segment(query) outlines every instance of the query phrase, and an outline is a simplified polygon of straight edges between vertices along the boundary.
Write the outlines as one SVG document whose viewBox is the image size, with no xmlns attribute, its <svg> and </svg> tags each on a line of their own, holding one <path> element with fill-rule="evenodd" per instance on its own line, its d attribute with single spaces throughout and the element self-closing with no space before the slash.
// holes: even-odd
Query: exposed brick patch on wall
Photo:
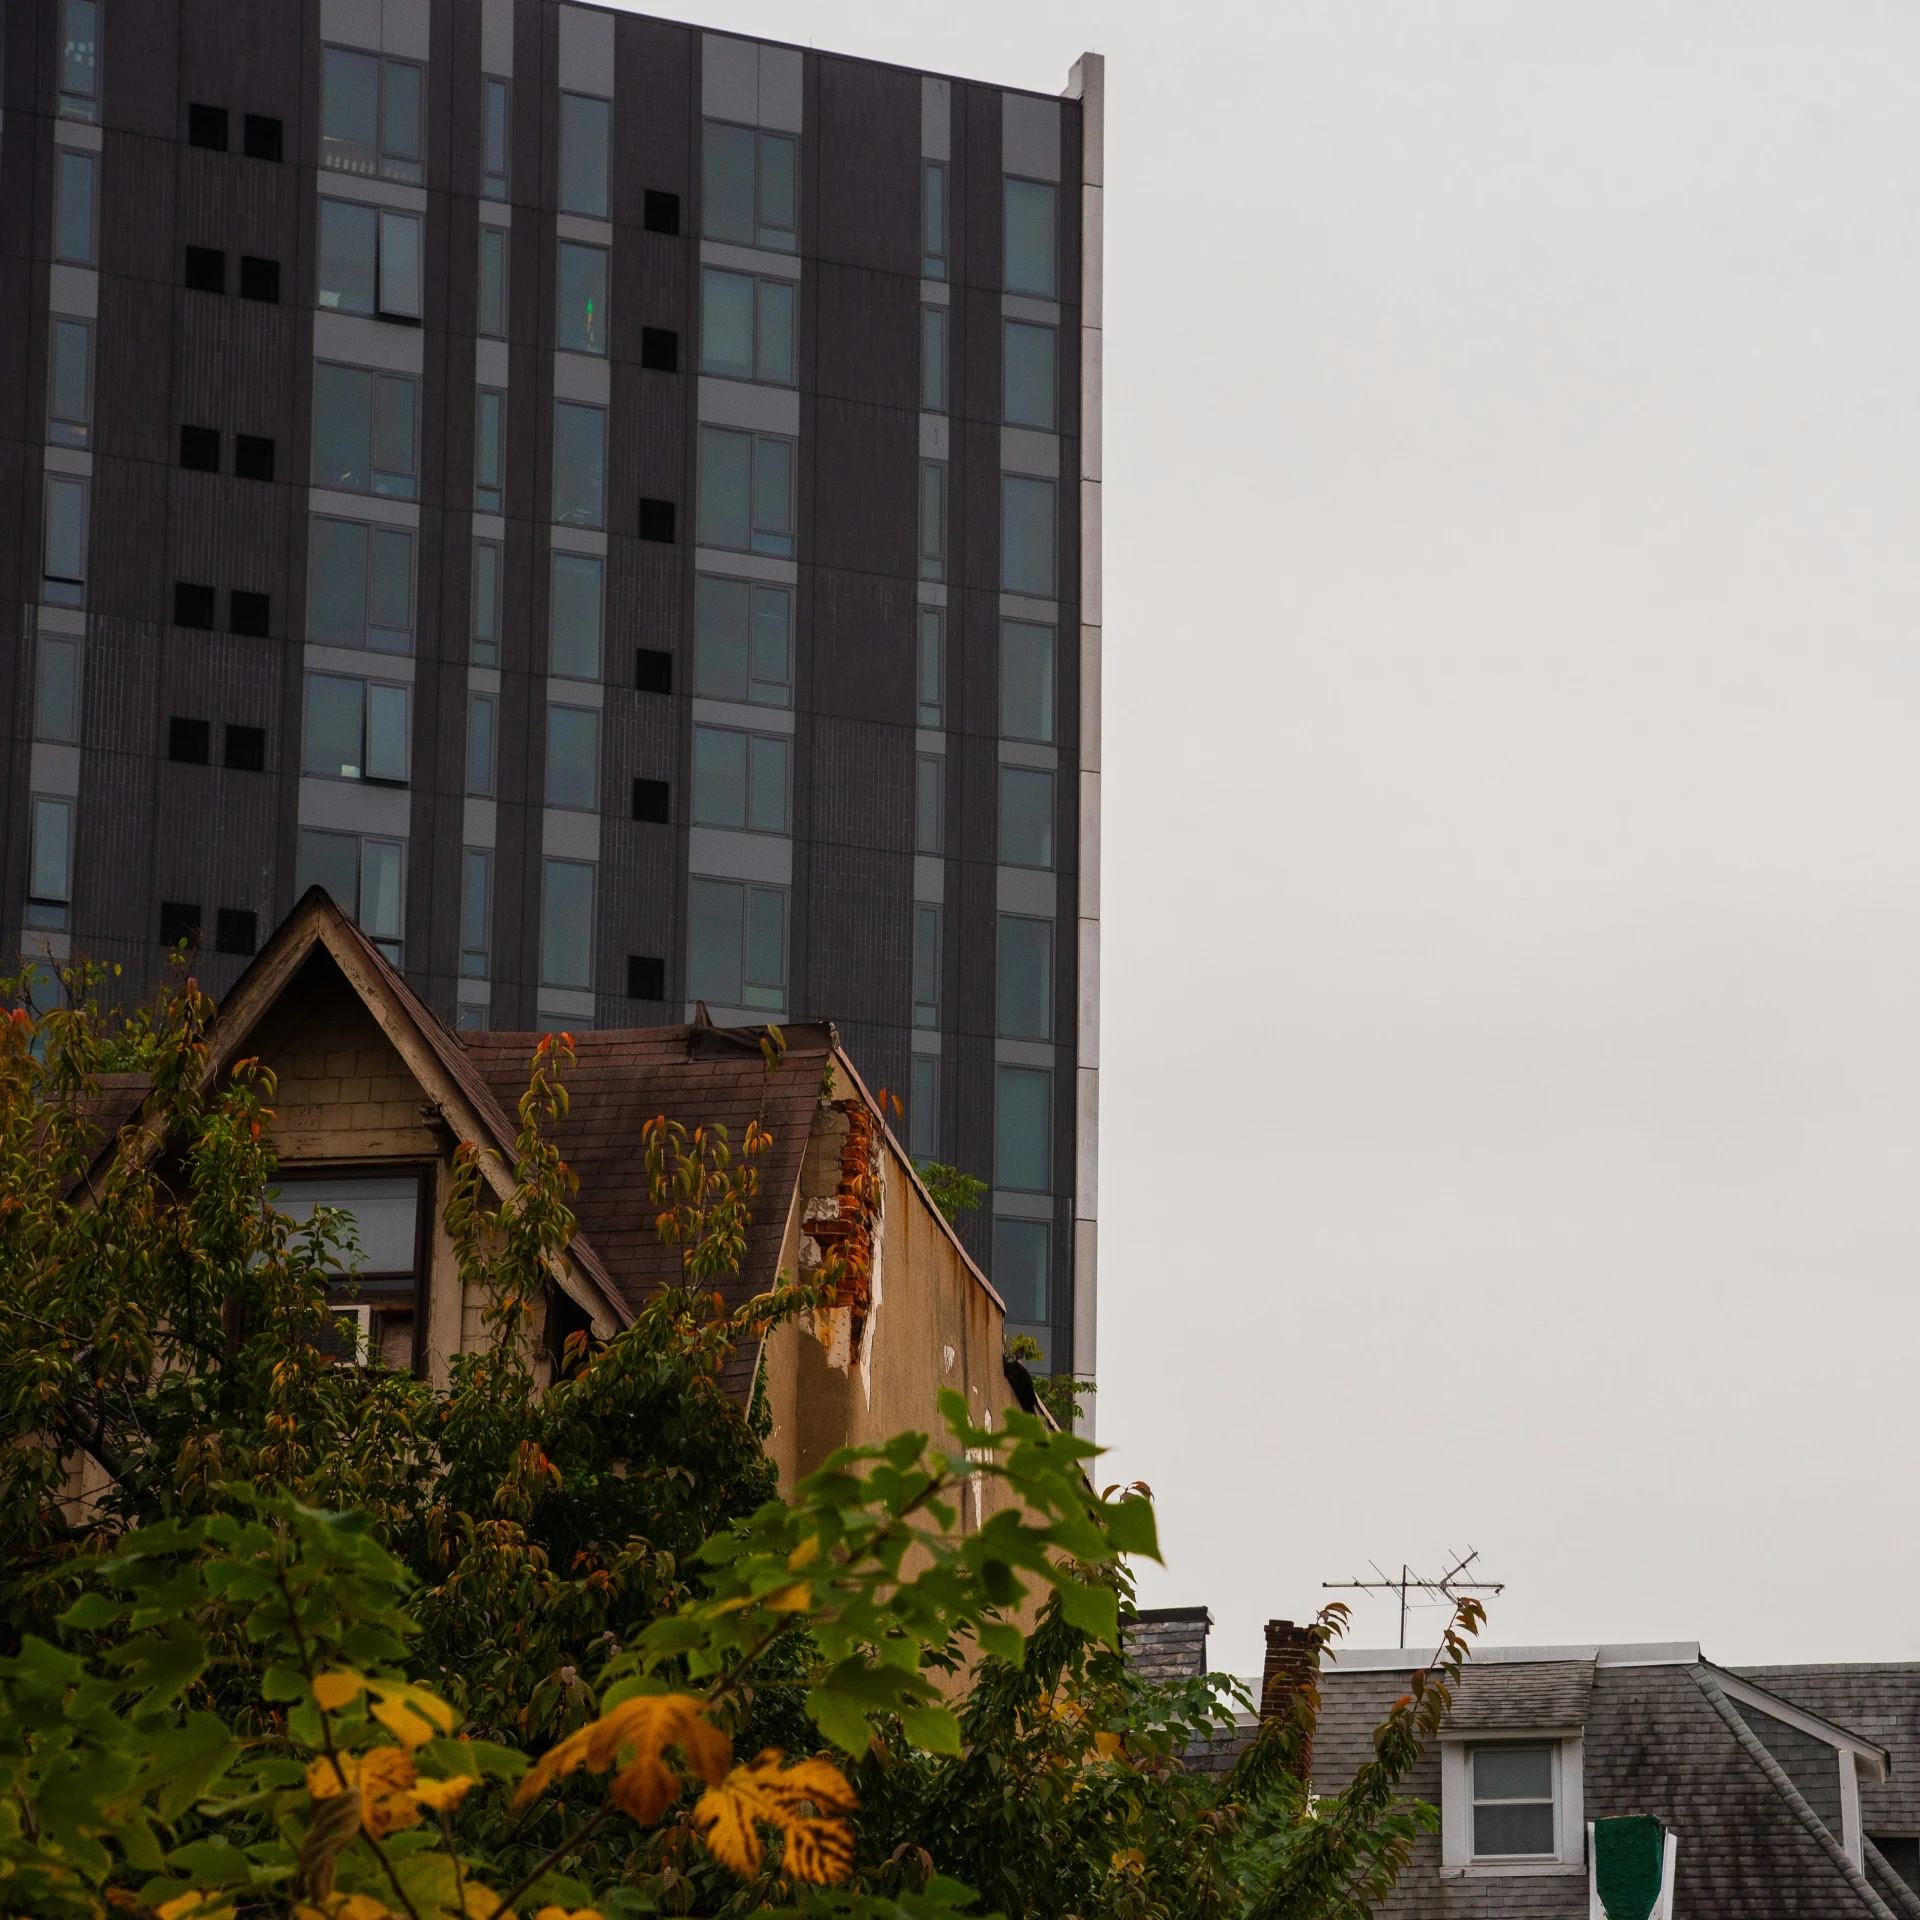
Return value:
<svg viewBox="0 0 1920 1920">
<path fill-rule="evenodd" d="M 883 1202 L 875 1120 L 862 1101 L 820 1102 L 806 1163 L 800 1260 L 803 1281 L 831 1277 L 832 1293 L 814 1317 L 814 1330 L 835 1366 L 846 1366 L 855 1355 L 862 1355 L 869 1316 L 874 1305 L 878 1238 Z M 831 1179 L 831 1191 L 819 1191 Z"/>
</svg>

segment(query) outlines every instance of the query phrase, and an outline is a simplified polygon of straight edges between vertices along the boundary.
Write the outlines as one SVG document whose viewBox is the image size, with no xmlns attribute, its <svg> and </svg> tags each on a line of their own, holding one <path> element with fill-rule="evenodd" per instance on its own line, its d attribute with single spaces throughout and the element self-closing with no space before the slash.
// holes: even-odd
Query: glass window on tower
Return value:
<svg viewBox="0 0 1920 1920">
<path fill-rule="evenodd" d="M 948 409 L 947 386 L 947 343 L 949 311 L 946 307 L 928 305 L 922 308 L 921 401 L 922 410 L 944 412 Z"/>
<path fill-rule="evenodd" d="M 1057 297 L 1056 188 L 1050 184 L 1009 177 L 1004 182 L 1004 284 L 1007 291 L 1052 299 Z"/>
<path fill-rule="evenodd" d="M 376 177 L 416 186 L 424 183 L 422 128 L 424 70 L 416 65 L 342 47 L 323 48 L 321 84 L 321 167 L 364 177 Z"/>
<path fill-rule="evenodd" d="M 499 665 L 500 608 L 502 548 L 494 542 L 477 542 L 474 549 L 473 568 L 471 658 L 474 664 L 491 667 Z"/>
<path fill-rule="evenodd" d="M 1002 591 L 1050 600 L 1056 596 L 1056 486 L 1052 480 L 1008 473 L 1002 475 Z"/>
<path fill-rule="evenodd" d="M 563 401 L 556 401 L 553 447 L 553 519 L 557 524 L 596 530 L 604 526 L 605 409 Z"/>
<path fill-rule="evenodd" d="M 928 728 L 943 727 L 944 651 L 944 609 L 920 608 L 918 615 L 918 641 L 916 673 L 918 726 Z"/>
<path fill-rule="evenodd" d="M 90 444 L 91 398 L 91 327 L 86 321 L 56 317 L 50 325 L 48 439 L 51 444 L 84 449 Z"/>
<path fill-rule="evenodd" d="M 507 395 L 500 390 L 476 389 L 476 440 L 475 511 L 499 515 L 503 510 L 504 484 L 504 435 Z"/>
<path fill-rule="evenodd" d="M 1020 1322 L 1028 1329 L 1042 1325 L 1048 1320 L 1048 1269 L 1050 1262 L 1050 1229 L 1047 1222 L 1001 1217 L 994 1221 L 992 1280 L 1006 1304 L 1008 1323 Z"/>
<path fill-rule="evenodd" d="M 702 697 L 785 708 L 791 703 L 791 588 L 703 575 L 696 580 L 695 692 Z"/>
<path fill-rule="evenodd" d="M 507 331 L 508 293 L 507 263 L 509 235 L 504 229 L 483 225 L 479 232 L 479 281 L 477 311 L 477 331 L 483 337 L 504 338 Z"/>
<path fill-rule="evenodd" d="M 714 1007 L 783 1013 L 786 1001 L 787 899 L 785 889 L 694 876 L 688 882 L 688 996 Z"/>
<path fill-rule="evenodd" d="M 1050 1190 L 1051 1073 L 1048 1069 L 1003 1065 L 996 1067 L 994 1184 L 1001 1189 L 1042 1193 Z"/>
<path fill-rule="evenodd" d="M 556 552 L 552 557 L 549 645 L 549 673 L 558 677 L 594 681 L 601 679 L 604 587 L 604 563 L 596 556 Z"/>
<path fill-rule="evenodd" d="M 606 220 L 609 212 L 610 101 L 564 91 L 560 97 L 560 211 Z"/>
<path fill-rule="evenodd" d="M 999 919 L 996 998 L 997 1012 L 996 1031 L 999 1037 L 1046 1042 L 1053 1038 L 1052 1007 L 1053 926 L 1051 920 L 1002 914 Z"/>
<path fill-rule="evenodd" d="M 1003 322 L 1003 416 L 1006 424 L 1050 431 L 1056 427 L 1055 390 L 1056 334 L 1053 328 L 1009 320 Z"/>
<path fill-rule="evenodd" d="M 593 984 L 593 933 L 595 868 L 589 863 L 547 858 L 543 864 L 541 984 L 565 989 L 590 990 Z"/>
<path fill-rule="evenodd" d="M 941 922 L 943 909 L 937 904 L 919 903 L 915 905 L 912 959 L 914 1026 L 928 1030 L 937 1029 L 940 1023 Z"/>
<path fill-rule="evenodd" d="M 556 344 L 561 350 L 603 356 L 608 352 L 607 296 L 609 255 L 605 249 L 561 241 L 558 250 L 558 326 Z"/>
<path fill-rule="evenodd" d="M 948 245 L 947 168 L 942 162 L 923 162 L 922 201 L 923 248 L 922 277 L 937 279 L 948 278 Z"/>
<path fill-rule="evenodd" d="M 510 131 L 510 82 L 488 76 L 482 82 L 482 167 L 481 190 L 485 198 L 503 201 L 509 197 Z"/>
<path fill-rule="evenodd" d="M 598 760 L 600 711 L 550 704 L 547 709 L 546 804 L 551 807 L 591 812 L 598 808 Z"/>
<path fill-rule="evenodd" d="M 791 253 L 797 247 L 797 143 L 793 136 L 707 121 L 703 129 L 703 231 L 706 237 Z"/>
<path fill-rule="evenodd" d="M 486 979 L 489 967 L 492 881 L 492 853 L 483 849 L 465 849 L 463 855 L 461 918 L 462 944 L 460 970 L 464 977 Z"/>
<path fill-rule="evenodd" d="M 1050 625 L 1009 620 L 1002 622 L 1000 729 L 1003 738 L 1049 744 L 1055 741 L 1054 667 L 1055 661 L 1055 629 Z"/>
<path fill-rule="evenodd" d="M 59 112 L 63 118 L 91 121 L 98 119 L 100 9 L 97 0 L 62 0 L 60 15 L 61 51 Z"/>
<path fill-rule="evenodd" d="M 74 638 L 43 634 L 38 638 L 35 689 L 34 735 L 35 739 L 73 743 L 79 740 L 82 657 L 81 642 Z"/>
<path fill-rule="evenodd" d="M 939 1106 L 940 1061 L 937 1055 L 915 1053 L 911 1060 L 909 1107 L 909 1151 L 918 1166 L 939 1158 L 940 1149 Z"/>
</svg>

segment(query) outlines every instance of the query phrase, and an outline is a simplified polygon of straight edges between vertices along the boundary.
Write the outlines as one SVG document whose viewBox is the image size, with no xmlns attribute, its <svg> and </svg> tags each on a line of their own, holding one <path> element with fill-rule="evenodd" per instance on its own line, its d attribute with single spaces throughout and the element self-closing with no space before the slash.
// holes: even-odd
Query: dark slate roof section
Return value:
<svg viewBox="0 0 1920 1920">
<path fill-rule="evenodd" d="M 1592 1666 L 1584 1722 L 1584 1793 L 1587 1818 L 1646 1812 L 1665 1820 L 1677 1834 L 1676 1920 L 1881 1920 L 1907 1910 L 1871 1890 L 1835 1859 L 1840 1835 L 1818 1838 L 1789 1803 L 1765 1765 L 1744 1747 L 1707 1694 L 1712 1670 L 1690 1663 Z M 1442 1878 L 1439 1837 L 1423 1836 L 1409 1868 L 1379 1911 L 1398 1920 L 1583 1920 L 1589 1906 L 1586 1877 L 1578 1874 Z M 1333 1666 L 1322 1677 L 1322 1714 L 1314 1746 L 1313 1781 L 1319 1793 L 1337 1792 L 1373 1754 L 1372 1732 L 1407 1688 L 1408 1670 L 1371 1666 L 1344 1672 Z M 1407 1784 L 1409 1795 L 1439 1804 L 1440 1764 L 1437 1743 L 1424 1752 Z M 1551 1683 L 1542 1675 L 1540 1699 L 1551 1698 Z M 1523 1664 L 1508 1663 L 1503 1675 L 1526 1671 Z M 1787 1693 L 1769 1673 L 1764 1684 Z M 1838 1717 L 1808 1701 L 1807 1710 Z M 1501 1674 L 1491 1663 L 1479 1675 Z"/>
<path fill-rule="evenodd" d="M 1861 1774 L 1860 1793 L 1863 1824 L 1869 1834 L 1920 1835 L 1920 1662 L 1794 1665 L 1735 1669 L 1736 1674 L 1810 1713 L 1840 1725 L 1889 1751 L 1889 1778 L 1881 1784 Z"/>
<path fill-rule="evenodd" d="M 736 1159 L 749 1123 L 757 1119 L 773 1138 L 758 1160 L 759 1190 L 740 1278 L 721 1290 L 731 1308 L 771 1286 L 834 1033 L 827 1023 L 794 1023 L 781 1029 L 788 1047 L 771 1079 L 758 1043 L 764 1029 L 721 1029 L 680 1026 L 585 1032 L 573 1036 L 576 1063 L 565 1075 L 570 1110 L 555 1132 L 560 1151 L 581 1182 L 573 1201 L 580 1224 L 620 1295 L 636 1310 L 658 1286 L 680 1282 L 681 1250 L 661 1243 L 646 1175 L 642 1131 L 659 1114 L 687 1128 L 722 1123 Z M 524 1092 L 537 1035 L 484 1032 L 447 1034 L 443 1037 L 465 1051 L 473 1071 L 510 1112 Z M 728 1368 L 725 1385 L 742 1398 L 749 1394 L 757 1355 L 743 1349 Z"/>
<path fill-rule="evenodd" d="M 1455 1690 L 1447 1724 L 1452 1731 L 1572 1730 L 1586 1725 L 1595 1664 L 1587 1660 L 1513 1664 L 1468 1664 Z"/>
</svg>

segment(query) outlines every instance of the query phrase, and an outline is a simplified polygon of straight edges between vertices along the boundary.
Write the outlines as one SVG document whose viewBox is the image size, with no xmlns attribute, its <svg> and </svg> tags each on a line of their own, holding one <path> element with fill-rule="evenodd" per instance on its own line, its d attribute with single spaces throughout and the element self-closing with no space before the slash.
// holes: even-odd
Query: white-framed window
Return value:
<svg viewBox="0 0 1920 1920">
<path fill-rule="evenodd" d="M 1584 1864 L 1586 1839 L 1582 1776 L 1582 1741 L 1578 1732 L 1564 1729 L 1519 1729 L 1442 1739 L 1442 1854 L 1445 1867 L 1492 1875 L 1576 1871 Z"/>
</svg>

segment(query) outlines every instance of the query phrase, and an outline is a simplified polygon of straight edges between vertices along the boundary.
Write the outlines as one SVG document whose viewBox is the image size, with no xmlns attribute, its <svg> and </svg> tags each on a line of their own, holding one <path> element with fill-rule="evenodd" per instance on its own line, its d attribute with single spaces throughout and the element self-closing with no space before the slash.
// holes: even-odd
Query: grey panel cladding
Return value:
<svg viewBox="0 0 1920 1920">
<path fill-rule="evenodd" d="M 809 643 L 801 653 L 803 703 L 817 712 L 891 724 L 902 732 L 912 713 L 917 598 L 913 581 L 869 572 L 838 571 L 823 566 L 810 570 Z"/>
<path fill-rule="evenodd" d="M 917 454 L 909 423 L 897 412 L 822 398 L 803 417 L 802 473 L 833 475 L 832 485 L 803 485 L 801 509 L 812 536 L 803 549 L 819 566 L 877 572 L 913 579 L 916 565 L 915 513 Z"/>
<path fill-rule="evenodd" d="M 917 413 L 919 402 L 919 284 L 917 278 L 823 263 L 803 288 L 807 357 L 819 395 Z M 893 429 L 911 442 L 917 425 L 912 419 L 894 421 Z M 905 571 L 913 571 L 914 551 L 908 548 Z"/>
<path fill-rule="evenodd" d="M 912 732 L 904 728 L 822 717 L 811 726 L 810 802 L 806 835 L 818 846 L 824 843 L 907 856 L 908 866 L 896 879 L 905 898 L 911 895 L 911 858 L 913 851 L 914 760 Z M 909 1011 L 902 1001 L 901 1017 Z"/>
<path fill-rule="evenodd" d="M 806 944 L 808 988 L 806 1004 L 828 1018 L 900 1027 L 903 1053 L 911 1014 L 911 855 L 814 841 L 809 850 L 809 904 L 813 935 Z M 889 1084 L 904 1087 L 904 1076 Z"/>
<path fill-rule="evenodd" d="M 810 245 L 823 260 L 918 279 L 920 268 L 919 210 L 921 83 L 916 73 L 825 55 L 816 57 L 816 114 L 807 148 L 816 178 L 816 222 Z"/>
<path fill-rule="evenodd" d="M 972 287 L 994 289 L 996 301 L 1003 282 L 1001 186 L 1002 172 L 1002 95 L 998 89 L 955 83 L 953 104 L 954 130 L 957 148 L 952 173 L 960 188 L 958 197 L 971 213 L 950 244 L 960 251 L 949 256 L 965 263 L 957 277 Z"/>
</svg>

